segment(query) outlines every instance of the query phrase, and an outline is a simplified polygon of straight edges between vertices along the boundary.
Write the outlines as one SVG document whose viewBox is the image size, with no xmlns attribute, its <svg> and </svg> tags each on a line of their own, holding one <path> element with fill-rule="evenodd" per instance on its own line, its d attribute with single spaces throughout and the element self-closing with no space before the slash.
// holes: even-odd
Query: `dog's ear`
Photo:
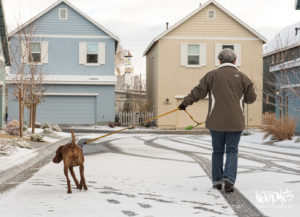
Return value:
<svg viewBox="0 0 300 217">
<path fill-rule="evenodd" d="M 63 147 L 65 146 L 60 146 L 56 151 L 56 155 L 53 159 L 53 162 L 56 163 L 60 163 L 63 159 L 63 154 L 62 156 Z"/>
</svg>

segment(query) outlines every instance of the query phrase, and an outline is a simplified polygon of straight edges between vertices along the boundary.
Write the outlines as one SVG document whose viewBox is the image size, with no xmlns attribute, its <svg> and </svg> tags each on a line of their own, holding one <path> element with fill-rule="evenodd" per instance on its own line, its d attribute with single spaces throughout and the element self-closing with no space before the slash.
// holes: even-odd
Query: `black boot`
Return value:
<svg viewBox="0 0 300 217">
<path fill-rule="evenodd" d="M 234 190 L 234 185 L 228 181 L 226 180 L 224 181 L 225 185 L 225 192 L 230 193 L 228 192 L 233 192 Z"/>
<path fill-rule="evenodd" d="M 213 187 L 214 189 L 221 190 L 222 188 L 222 184 L 214 184 Z"/>
</svg>

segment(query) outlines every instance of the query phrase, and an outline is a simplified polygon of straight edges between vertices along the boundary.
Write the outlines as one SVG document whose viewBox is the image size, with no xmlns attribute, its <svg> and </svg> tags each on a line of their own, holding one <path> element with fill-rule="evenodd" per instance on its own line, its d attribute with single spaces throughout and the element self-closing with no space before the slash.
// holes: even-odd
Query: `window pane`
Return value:
<svg viewBox="0 0 300 217">
<path fill-rule="evenodd" d="M 228 48 L 234 50 L 234 45 L 224 45 L 223 44 L 222 49 Z"/>
<path fill-rule="evenodd" d="M 41 51 L 40 43 L 30 43 L 30 49 L 32 53 L 40 53 Z"/>
<path fill-rule="evenodd" d="M 41 61 L 41 54 L 39 53 L 31 53 L 29 56 L 29 62 L 31 62 L 40 63 Z"/>
<path fill-rule="evenodd" d="M 188 54 L 191 55 L 199 55 L 199 45 L 188 45 Z"/>
<path fill-rule="evenodd" d="M 98 55 L 96 54 L 87 54 L 87 63 L 98 63 Z"/>
<path fill-rule="evenodd" d="M 188 56 L 188 65 L 199 65 L 199 56 Z"/>
<path fill-rule="evenodd" d="M 61 10 L 61 18 L 65 18 L 66 16 L 66 11 L 65 10 Z"/>
<path fill-rule="evenodd" d="M 98 43 L 87 43 L 87 54 L 98 54 Z"/>
</svg>

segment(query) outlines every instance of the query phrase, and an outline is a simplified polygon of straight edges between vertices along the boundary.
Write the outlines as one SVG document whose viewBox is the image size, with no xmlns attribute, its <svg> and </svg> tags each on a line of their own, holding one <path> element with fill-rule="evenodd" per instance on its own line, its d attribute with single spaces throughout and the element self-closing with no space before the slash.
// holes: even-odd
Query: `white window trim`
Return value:
<svg viewBox="0 0 300 217">
<path fill-rule="evenodd" d="M 67 8 L 59 8 L 59 20 L 68 20 L 68 12 Z M 64 10 L 66 11 L 66 17 L 64 18 L 61 17 L 61 11 Z"/>
<path fill-rule="evenodd" d="M 97 63 L 87 63 L 83 65 L 87 66 L 99 66 L 101 64 Z"/>
<path fill-rule="evenodd" d="M 210 19 L 215 19 L 216 17 L 216 11 L 214 10 L 208 10 L 207 13 L 207 18 Z M 214 16 L 212 17 L 209 16 L 210 12 L 213 12 Z"/>
</svg>

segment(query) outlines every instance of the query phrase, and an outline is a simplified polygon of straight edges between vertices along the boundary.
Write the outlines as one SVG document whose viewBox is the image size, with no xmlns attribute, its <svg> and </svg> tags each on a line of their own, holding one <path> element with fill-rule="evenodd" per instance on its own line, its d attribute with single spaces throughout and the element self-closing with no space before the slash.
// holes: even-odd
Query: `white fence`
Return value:
<svg viewBox="0 0 300 217">
<path fill-rule="evenodd" d="M 154 117 L 154 112 L 140 112 L 142 113 L 136 112 L 116 112 L 116 123 L 117 121 L 121 123 L 121 126 L 139 125 L 141 125 L 142 122 L 151 118 Z"/>
</svg>

